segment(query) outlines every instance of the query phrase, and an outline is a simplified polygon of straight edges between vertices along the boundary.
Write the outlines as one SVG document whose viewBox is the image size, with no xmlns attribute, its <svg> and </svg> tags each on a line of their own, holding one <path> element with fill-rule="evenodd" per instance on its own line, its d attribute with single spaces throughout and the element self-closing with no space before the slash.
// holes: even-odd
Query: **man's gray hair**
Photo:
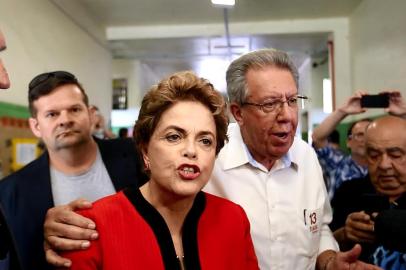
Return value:
<svg viewBox="0 0 406 270">
<path fill-rule="evenodd" d="M 241 105 L 246 101 L 247 89 L 246 74 L 249 69 L 261 69 L 272 66 L 290 71 L 294 79 L 297 89 L 298 87 L 299 74 L 297 69 L 289 57 L 285 52 L 274 49 L 263 49 L 255 51 L 243 55 L 231 63 L 226 73 L 227 86 L 227 90 L 229 101 Z"/>
</svg>

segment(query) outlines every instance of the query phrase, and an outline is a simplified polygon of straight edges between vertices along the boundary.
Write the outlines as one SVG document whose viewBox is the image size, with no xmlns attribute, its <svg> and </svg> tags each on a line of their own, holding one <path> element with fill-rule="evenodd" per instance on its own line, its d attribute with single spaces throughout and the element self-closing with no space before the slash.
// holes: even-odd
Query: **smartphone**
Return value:
<svg viewBox="0 0 406 270">
<path fill-rule="evenodd" d="M 361 102 L 361 107 L 366 108 L 385 108 L 389 107 L 389 94 L 385 93 L 386 94 L 370 95 L 365 95 L 361 97 L 361 99 L 360 104 Z"/>
<path fill-rule="evenodd" d="M 382 195 L 376 194 L 371 194 L 367 193 L 361 195 L 361 201 L 362 209 L 360 210 L 364 210 L 368 215 L 370 215 L 375 212 L 380 212 L 384 210 L 386 210 L 390 208 L 390 203 L 388 197 Z"/>
</svg>

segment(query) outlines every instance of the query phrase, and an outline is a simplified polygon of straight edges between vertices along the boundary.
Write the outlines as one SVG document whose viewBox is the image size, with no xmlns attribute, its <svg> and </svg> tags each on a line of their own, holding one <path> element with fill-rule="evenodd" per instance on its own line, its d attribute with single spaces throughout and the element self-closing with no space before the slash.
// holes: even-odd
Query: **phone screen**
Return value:
<svg viewBox="0 0 406 270">
<path fill-rule="evenodd" d="M 361 97 L 361 107 L 366 108 L 385 108 L 389 107 L 389 94 L 380 94 L 376 95 L 365 95 Z"/>
</svg>

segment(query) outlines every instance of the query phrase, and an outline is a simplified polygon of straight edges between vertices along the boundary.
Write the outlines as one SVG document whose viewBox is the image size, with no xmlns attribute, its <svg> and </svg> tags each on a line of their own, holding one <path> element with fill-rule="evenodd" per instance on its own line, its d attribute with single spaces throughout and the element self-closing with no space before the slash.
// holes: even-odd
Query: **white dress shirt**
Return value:
<svg viewBox="0 0 406 270">
<path fill-rule="evenodd" d="M 205 191 L 228 199 L 242 206 L 247 213 L 251 226 L 251 234 L 259 264 L 261 269 L 284 270 L 315 269 L 317 255 L 328 249 L 338 250 L 338 246 L 328 226 L 332 218 L 331 208 L 324 183 L 322 173 L 315 152 L 310 146 L 300 139 L 296 138 L 288 153 L 282 158 L 276 162 L 270 171 L 253 159 L 243 141 L 238 124 L 231 124 L 228 131 L 230 140 L 220 152 L 215 164 L 212 178 L 204 189 Z"/>
</svg>

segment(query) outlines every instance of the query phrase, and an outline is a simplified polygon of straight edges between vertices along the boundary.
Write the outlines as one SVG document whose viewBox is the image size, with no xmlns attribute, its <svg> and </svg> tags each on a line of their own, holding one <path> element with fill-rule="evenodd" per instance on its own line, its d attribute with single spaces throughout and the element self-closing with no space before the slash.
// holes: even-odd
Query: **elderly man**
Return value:
<svg viewBox="0 0 406 270">
<path fill-rule="evenodd" d="M 335 211 L 333 221 L 331 225 L 335 236 L 344 250 L 348 245 L 352 246 L 355 243 L 360 243 L 363 248 L 362 259 L 372 261 L 372 256 L 379 244 L 376 240 L 374 229 L 374 219 L 372 213 L 381 211 L 386 208 L 406 210 L 406 120 L 399 117 L 389 115 L 380 118 L 372 122 L 366 129 L 366 149 L 369 175 L 363 178 L 357 179 L 343 184 L 341 188 L 337 190 L 337 193 L 332 202 Z M 400 269 L 393 267 L 388 267 L 387 257 L 394 257 L 387 254 L 382 254 L 375 258 L 374 262 L 388 269 Z M 387 243 L 391 246 L 390 239 L 385 239 Z M 403 266 L 406 262 L 403 258 Z M 383 261 L 386 261 L 384 266 Z"/>
<path fill-rule="evenodd" d="M 359 245 L 347 253 L 340 253 L 328 225 L 331 219 L 331 210 L 320 167 L 313 149 L 303 141 L 295 137 L 298 120 L 298 105 L 305 97 L 298 94 L 298 71 L 285 52 L 266 49 L 249 53 L 232 62 L 227 71 L 227 88 L 230 101 L 230 109 L 238 125 L 231 126 L 229 131 L 230 141 L 219 155 L 214 172 L 213 178 L 206 188 L 207 191 L 229 199 L 241 205 L 247 213 L 251 224 L 253 241 L 261 269 L 349 269 L 375 269 L 374 266 L 368 265 L 356 260 L 360 250 Z"/>
</svg>

